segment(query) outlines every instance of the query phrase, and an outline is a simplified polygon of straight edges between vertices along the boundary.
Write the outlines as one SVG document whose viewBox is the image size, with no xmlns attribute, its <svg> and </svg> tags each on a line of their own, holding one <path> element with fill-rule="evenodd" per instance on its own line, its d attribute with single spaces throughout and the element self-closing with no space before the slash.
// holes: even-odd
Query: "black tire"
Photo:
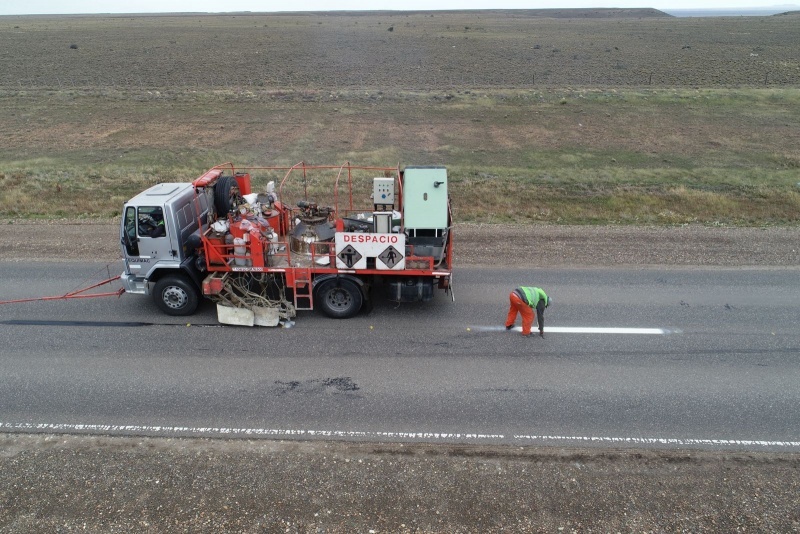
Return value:
<svg viewBox="0 0 800 534">
<path fill-rule="evenodd" d="M 321 283 L 316 290 L 314 301 L 316 306 L 326 315 L 332 318 L 343 319 L 349 318 L 355 316 L 361 310 L 363 302 L 363 296 L 357 284 L 351 280 L 343 279 L 331 279 Z"/>
<path fill-rule="evenodd" d="M 235 182 L 233 177 L 229 176 L 221 176 L 217 181 L 214 187 L 214 200 L 216 211 L 218 217 L 227 217 L 231 207 L 230 202 L 230 189 Z"/>
<path fill-rule="evenodd" d="M 154 301 L 161 311 L 168 315 L 175 316 L 184 316 L 193 314 L 197 309 L 199 302 L 199 292 L 195 285 L 185 277 L 180 275 L 169 275 L 162 278 L 156 282 L 153 295 Z"/>
</svg>

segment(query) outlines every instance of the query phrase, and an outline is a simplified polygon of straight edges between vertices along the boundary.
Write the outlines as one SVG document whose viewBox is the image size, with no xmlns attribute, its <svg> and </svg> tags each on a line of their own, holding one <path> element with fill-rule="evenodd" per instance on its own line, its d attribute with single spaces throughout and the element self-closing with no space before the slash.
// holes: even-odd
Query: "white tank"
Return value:
<svg viewBox="0 0 800 534">
<path fill-rule="evenodd" d="M 238 266 L 243 266 L 246 264 L 246 260 L 245 256 L 247 251 L 246 247 L 246 243 L 245 239 L 241 238 L 234 238 L 234 256 L 235 254 L 234 264 Z"/>
</svg>

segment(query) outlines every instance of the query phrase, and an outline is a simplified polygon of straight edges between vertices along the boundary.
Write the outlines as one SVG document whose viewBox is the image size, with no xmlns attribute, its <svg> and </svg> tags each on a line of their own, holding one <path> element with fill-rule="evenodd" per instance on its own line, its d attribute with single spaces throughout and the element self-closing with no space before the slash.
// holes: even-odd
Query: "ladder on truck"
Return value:
<svg viewBox="0 0 800 534">
<path fill-rule="evenodd" d="M 311 275 L 311 268 L 295 268 L 289 281 L 287 276 L 288 285 L 293 289 L 293 303 L 296 310 L 313 310 L 312 280 Z"/>
</svg>

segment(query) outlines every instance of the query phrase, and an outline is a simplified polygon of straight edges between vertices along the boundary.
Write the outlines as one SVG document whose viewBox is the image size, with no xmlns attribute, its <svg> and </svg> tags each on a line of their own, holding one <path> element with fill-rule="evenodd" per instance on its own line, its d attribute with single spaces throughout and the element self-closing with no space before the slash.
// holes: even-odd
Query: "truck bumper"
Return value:
<svg viewBox="0 0 800 534">
<path fill-rule="evenodd" d="M 122 273 L 120 277 L 121 284 L 126 293 L 146 295 L 148 292 L 148 284 L 144 278 L 136 277 L 135 275 L 127 273 Z"/>
</svg>

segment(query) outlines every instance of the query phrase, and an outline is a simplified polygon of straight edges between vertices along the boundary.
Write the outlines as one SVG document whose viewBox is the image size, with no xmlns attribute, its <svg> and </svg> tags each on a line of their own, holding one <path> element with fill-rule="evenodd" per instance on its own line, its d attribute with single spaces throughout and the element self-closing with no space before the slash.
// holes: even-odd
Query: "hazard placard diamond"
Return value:
<svg viewBox="0 0 800 534">
<path fill-rule="evenodd" d="M 403 261 L 403 255 L 396 249 L 390 245 L 377 257 L 390 269 L 394 268 L 402 259 Z"/>
<path fill-rule="evenodd" d="M 362 255 L 351 245 L 347 245 L 337 255 L 338 259 L 342 261 L 347 267 L 347 268 L 351 268 L 362 259 Z"/>
</svg>

